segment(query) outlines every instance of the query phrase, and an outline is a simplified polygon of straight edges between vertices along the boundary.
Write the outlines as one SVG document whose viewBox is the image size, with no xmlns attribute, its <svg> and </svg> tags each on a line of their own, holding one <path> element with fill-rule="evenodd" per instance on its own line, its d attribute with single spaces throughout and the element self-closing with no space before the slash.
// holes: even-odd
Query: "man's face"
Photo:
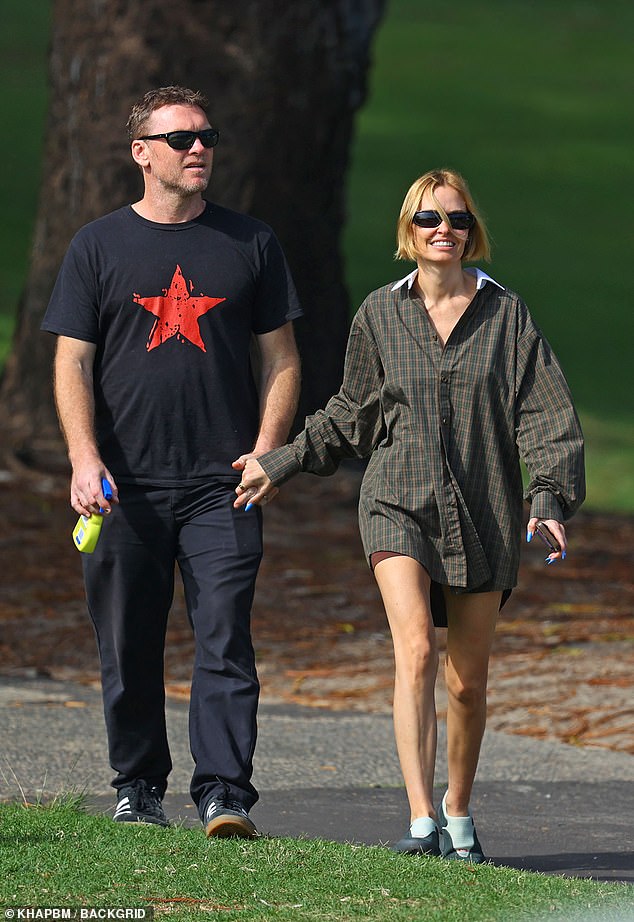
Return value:
<svg viewBox="0 0 634 922">
<path fill-rule="evenodd" d="M 189 150 L 175 150 L 170 147 L 165 139 L 161 139 L 133 142 L 133 153 L 136 161 L 145 167 L 146 184 L 154 184 L 159 189 L 179 193 L 186 197 L 203 193 L 209 184 L 213 163 L 213 148 L 205 148 L 197 137 Z M 153 112 L 144 130 L 144 135 L 154 135 L 179 130 L 199 131 L 211 127 L 204 111 L 198 107 L 183 105 L 170 105 L 161 107 Z"/>
</svg>

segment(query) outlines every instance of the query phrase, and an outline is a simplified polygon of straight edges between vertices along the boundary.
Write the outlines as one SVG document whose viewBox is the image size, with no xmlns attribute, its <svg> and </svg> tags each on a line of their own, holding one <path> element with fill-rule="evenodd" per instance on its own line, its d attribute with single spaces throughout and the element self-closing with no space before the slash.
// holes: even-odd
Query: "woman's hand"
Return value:
<svg viewBox="0 0 634 922">
<path fill-rule="evenodd" d="M 567 545 L 565 529 L 562 523 L 555 520 L 545 520 L 534 517 L 529 520 L 527 528 L 527 543 L 532 540 L 538 523 L 543 523 L 560 545 L 560 552 L 550 551 L 544 561 L 549 565 L 558 560 L 566 559 Z M 538 534 L 538 540 L 542 540 Z"/>
<path fill-rule="evenodd" d="M 278 488 L 274 486 L 254 455 L 243 455 L 231 465 L 237 470 L 242 470 L 241 482 L 236 489 L 237 498 L 234 502 L 234 508 L 244 507 L 247 511 L 253 504 L 263 505 L 273 499 L 279 492 Z"/>
</svg>

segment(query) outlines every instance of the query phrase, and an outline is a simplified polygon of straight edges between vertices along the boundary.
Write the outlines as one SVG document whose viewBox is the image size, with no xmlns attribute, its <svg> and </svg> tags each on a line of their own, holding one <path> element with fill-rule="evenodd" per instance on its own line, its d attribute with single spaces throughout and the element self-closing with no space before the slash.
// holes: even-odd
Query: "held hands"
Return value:
<svg viewBox="0 0 634 922">
<path fill-rule="evenodd" d="M 533 517 L 528 521 L 526 539 L 529 544 L 535 535 L 541 540 L 548 551 L 548 555 L 545 559 L 546 564 L 550 565 L 554 563 L 558 560 L 566 560 L 567 545 L 565 529 L 562 523 L 555 520 L 543 520 Z M 538 524 L 544 525 L 560 546 L 560 551 L 550 547 L 550 541 L 547 532 L 545 536 L 539 534 L 536 528 Z"/>
<path fill-rule="evenodd" d="M 70 506 L 81 515 L 89 516 L 93 514 L 101 514 L 109 515 L 112 510 L 112 504 L 118 503 L 118 489 L 112 475 L 105 467 L 98 457 L 89 461 L 85 460 L 74 464 L 70 492 Z M 102 486 L 102 479 L 106 479 L 110 483 L 112 494 L 111 500 L 105 497 Z"/>
<path fill-rule="evenodd" d="M 264 505 L 276 496 L 280 492 L 272 483 L 257 460 L 255 454 L 243 455 L 231 464 L 234 469 L 242 472 L 241 482 L 236 489 L 237 498 L 234 502 L 234 508 L 244 507 L 246 512 L 254 505 Z"/>
</svg>

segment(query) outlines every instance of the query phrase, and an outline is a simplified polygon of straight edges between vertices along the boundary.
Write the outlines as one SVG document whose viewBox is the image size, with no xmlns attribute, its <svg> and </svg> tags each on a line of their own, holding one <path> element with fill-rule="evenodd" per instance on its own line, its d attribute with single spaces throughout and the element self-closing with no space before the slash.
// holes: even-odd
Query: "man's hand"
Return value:
<svg viewBox="0 0 634 922">
<path fill-rule="evenodd" d="M 105 467 L 99 458 L 87 459 L 75 464 L 71 480 L 70 503 L 73 509 L 79 514 L 88 516 L 102 512 L 106 515 L 110 514 L 113 504 L 118 503 L 118 490 L 112 474 Z M 102 478 L 106 479 L 110 484 L 113 496 L 111 500 L 106 499 L 102 487 Z"/>
<path fill-rule="evenodd" d="M 257 460 L 256 454 L 250 453 L 241 456 L 231 464 L 233 468 L 242 472 L 241 482 L 236 489 L 237 498 L 234 503 L 234 508 L 244 507 L 248 510 L 253 504 L 263 505 L 273 499 L 279 492 L 278 488 L 274 486 Z"/>
</svg>

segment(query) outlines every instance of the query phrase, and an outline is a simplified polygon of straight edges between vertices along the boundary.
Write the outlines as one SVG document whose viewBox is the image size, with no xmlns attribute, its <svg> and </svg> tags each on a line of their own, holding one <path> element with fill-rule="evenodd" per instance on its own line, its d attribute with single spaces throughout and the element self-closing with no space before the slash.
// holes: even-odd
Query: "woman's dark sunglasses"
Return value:
<svg viewBox="0 0 634 922">
<path fill-rule="evenodd" d="M 193 145 L 196 139 L 199 139 L 202 145 L 206 148 L 212 148 L 218 143 L 219 137 L 219 131 L 214 128 L 208 128 L 198 132 L 181 130 L 141 137 L 139 140 L 150 140 L 165 139 L 170 148 L 181 151 L 190 149 Z"/>
<path fill-rule="evenodd" d="M 413 217 L 413 223 L 424 228 L 436 228 L 442 223 L 443 219 L 437 211 L 433 210 L 423 210 L 415 213 Z M 467 211 L 456 211 L 447 213 L 452 228 L 456 230 L 469 230 L 475 223 L 475 218 L 473 214 Z"/>
</svg>

